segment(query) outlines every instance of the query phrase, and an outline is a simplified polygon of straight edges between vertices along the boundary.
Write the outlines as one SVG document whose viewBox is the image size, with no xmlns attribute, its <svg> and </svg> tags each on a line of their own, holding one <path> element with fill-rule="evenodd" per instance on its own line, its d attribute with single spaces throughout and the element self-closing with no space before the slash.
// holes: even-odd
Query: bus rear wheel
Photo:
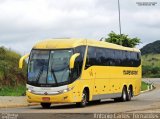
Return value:
<svg viewBox="0 0 160 119">
<path fill-rule="evenodd" d="M 127 89 L 124 85 L 122 92 L 121 97 L 117 98 L 114 99 L 115 102 L 123 102 L 127 101 L 127 95 L 128 97 Z"/>
<path fill-rule="evenodd" d="M 132 89 L 130 87 L 128 90 L 127 97 L 127 101 L 131 101 L 132 95 Z"/>
<path fill-rule="evenodd" d="M 42 108 L 46 109 L 50 108 L 51 104 L 52 103 L 41 103 Z"/>
<path fill-rule="evenodd" d="M 125 87 L 123 87 L 121 98 L 122 103 L 123 102 L 127 101 L 127 97 L 128 93 L 127 92 L 127 88 Z"/>
<path fill-rule="evenodd" d="M 82 98 L 81 102 L 77 102 L 76 105 L 79 107 L 85 107 L 87 105 L 88 101 L 88 94 L 86 90 L 84 90 L 82 94 Z"/>
</svg>

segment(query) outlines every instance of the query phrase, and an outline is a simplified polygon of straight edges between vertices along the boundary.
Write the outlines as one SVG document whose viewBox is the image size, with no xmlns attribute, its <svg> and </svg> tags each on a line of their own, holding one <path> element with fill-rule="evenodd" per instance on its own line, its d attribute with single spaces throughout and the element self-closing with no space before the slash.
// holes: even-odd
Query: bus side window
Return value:
<svg viewBox="0 0 160 119">
<path fill-rule="evenodd" d="M 110 66 L 115 66 L 115 51 L 114 50 L 110 50 L 110 54 L 109 52 L 110 56 L 110 60 L 109 63 L 110 61 Z"/>
<path fill-rule="evenodd" d="M 121 62 L 121 66 L 125 66 L 126 64 L 125 59 L 126 61 L 126 54 L 125 56 L 126 51 L 122 51 Z"/>
<path fill-rule="evenodd" d="M 122 66 L 123 58 L 122 59 L 123 56 L 122 51 L 118 50 L 115 50 L 115 59 L 114 57 L 115 61 L 115 65 L 118 66 Z"/>
<path fill-rule="evenodd" d="M 110 49 L 106 49 L 105 51 L 106 63 L 107 66 L 114 66 L 115 65 L 114 56 L 115 55 L 114 50 Z"/>
<path fill-rule="evenodd" d="M 141 63 L 141 53 L 137 53 L 137 57 L 136 64 L 138 67 Z"/>
<path fill-rule="evenodd" d="M 101 50 L 101 58 L 100 56 L 101 61 L 101 65 L 105 66 L 106 64 L 106 56 L 105 49 L 103 47 Z"/>
<path fill-rule="evenodd" d="M 134 66 L 135 65 L 134 58 L 135 60 L 134 52 L 130 52 L 130 65 L 128 66 Z"/>
<path fill-rule="evenodd" d="M 139 62 L 139 58 L 138 53 L 134 52 L 130 52 L 130 59 L 131 57 L 130 61 L 130 65 L 128 66 L 135 67 L 136 67 L 140 65 Z"/>
<path fill-rule="evenodd" d="M 71 73 L 72 77 L 72 81 L 76 80 L 81 74 L 82 70 L 83 61 L 85 49 L 85 46 L 79 46 L 74 49 L 74 53 L 81 53 L 79 54 L 81 55 L 76 58 L 74 68 L 72 70 L 72 75 Z"/>
<path fill-rule="evenodd" d="M 90 46 L 89 45 L 88 49 L 86 62 L 85 69 L 89 68 L 90 66 L 98 64 L 96 62 L 96 55 L 95 48 Z"/>
<path fill-rule="evenodd" d="M 125 61 L 126 62 L 125 66 L 130 66 L 130 59 L 131 61 L 130 53 L 131 52 L 127 51 L 126 50 L 125 55 L 126 56 Z"/>
<path fill-rule="evenodd" d="M 137 67 L 138 65 L 138 59 L 137 54 L 138 53 L 134 52 L 134 67 Z"/>
<path fill-rule="evenodd" d="M 96 48 L 96 65 L 103 66 L 104 66 L 105 57 L 105 53 L 103 48 Z"/>
</svg>

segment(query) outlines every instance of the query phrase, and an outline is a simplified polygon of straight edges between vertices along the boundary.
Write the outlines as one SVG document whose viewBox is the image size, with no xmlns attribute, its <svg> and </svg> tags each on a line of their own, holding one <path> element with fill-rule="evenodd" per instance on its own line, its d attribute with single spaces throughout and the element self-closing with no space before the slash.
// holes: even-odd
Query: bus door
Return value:
<svg viewBox="0 0 160 119">
<path fill-rule="evenodd" d="M 87 50 L 86 61 L 84 71 L 82 73 L 82 77 L 83 79 L 87 79 L 88 83 L 90 87 L 91 91 L 92 94 L 90 95 L 94 95 L 95 91 L 94 92 L 95 84 L 95 72 L 96 72 L 94 68 L 95 58 L 95 48 L 90 46 L 89 46 Z"/>
</svg>

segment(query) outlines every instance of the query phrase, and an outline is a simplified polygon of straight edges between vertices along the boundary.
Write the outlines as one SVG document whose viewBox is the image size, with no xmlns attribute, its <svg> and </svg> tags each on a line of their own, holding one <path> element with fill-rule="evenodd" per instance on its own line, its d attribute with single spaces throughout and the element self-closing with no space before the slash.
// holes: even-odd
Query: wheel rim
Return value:
<svg viewBox="0 0 160 119">
<path fill-rule="evenodd" d="M 131 94 L 132 96 L 131 91 L 130 89 L 128 92 L 128 96 L 130 100 L 131 98 Z"/>
<path fill-rule="evenodd" d="M 123 100 L 126 100 L 127 95 L 126 97 L 126 91 L 124 91 L 123 94 Z"/>
<path fill-rule="evenodd" d="M 82 104 L 85 105 L 87 101 L 86 100 L 86 95 L 87 94 L 83 93 L 82 98 Z"/>
</svg>

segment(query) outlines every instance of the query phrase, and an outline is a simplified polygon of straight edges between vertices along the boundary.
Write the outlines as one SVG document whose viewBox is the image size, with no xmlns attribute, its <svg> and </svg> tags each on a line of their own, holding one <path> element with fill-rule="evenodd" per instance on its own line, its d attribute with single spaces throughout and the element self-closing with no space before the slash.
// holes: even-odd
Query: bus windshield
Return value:
<svg viewBox="0 0 160 119">
<path fill-rule="evenodd" d="M 69 61 L 72 54 L 72 50 L 71 49 L 67 50 L 32 50 L 30 57 L 28 68 L 28 83 L 33 85 L 46 86 L 57 86 L 65 84 L 69 81 Z"/>
</svg>

